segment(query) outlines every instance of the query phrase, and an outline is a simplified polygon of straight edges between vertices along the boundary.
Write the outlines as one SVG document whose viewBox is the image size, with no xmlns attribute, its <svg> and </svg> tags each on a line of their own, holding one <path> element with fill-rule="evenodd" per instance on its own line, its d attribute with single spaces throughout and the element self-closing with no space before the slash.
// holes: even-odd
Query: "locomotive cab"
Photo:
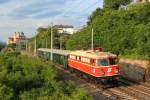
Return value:
<svg viewBox="0 0 150 100">
<path fill-rule="evenodd" d="M 108 57 L 110 58 L 106 58 L 100 59 L 98 61 L 98 65 L 101 69 L 101 75 L 104 76 L 112 76 L 120 74 L 119 73 L 118 59 L 117 57 Z"/>
</svg>

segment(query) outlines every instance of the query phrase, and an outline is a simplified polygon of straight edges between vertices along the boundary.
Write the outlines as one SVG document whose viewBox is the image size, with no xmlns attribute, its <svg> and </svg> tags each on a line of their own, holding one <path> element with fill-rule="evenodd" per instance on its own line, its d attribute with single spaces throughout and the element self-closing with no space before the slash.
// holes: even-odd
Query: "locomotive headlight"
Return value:
<svg viewBox="0 0 150 100">
<path fill-rule="evenodd" d="M 101 71 L 101 75 L 105 75 L 105 73 L 102 69 Z"/>
<path fill-rule="evenodd" d="M 116 69 L 115 73 L 116 71 L 116 74 L 119 74 L 119 69 Z"/>
</svg>

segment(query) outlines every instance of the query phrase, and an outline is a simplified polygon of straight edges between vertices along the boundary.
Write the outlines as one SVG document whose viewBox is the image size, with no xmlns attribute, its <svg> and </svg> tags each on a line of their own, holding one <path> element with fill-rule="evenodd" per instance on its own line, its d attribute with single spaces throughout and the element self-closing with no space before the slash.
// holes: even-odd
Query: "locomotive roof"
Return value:
<svg viewBox="0 0 150 100">
<path fill-rule="evenodd" d="M 93 51 L 89 51 L 77 50 L 79 51 L 74 51 L 70 52 L 70 54 L 78 56 L 86 57 L 91 58 L 97 58 L 98 59 L 103 58 L 116 57 L 118 57 L 116 55 L 109 52 L 99 52 Z"/>
<path fill-rule="evenodd" d="M 54 54 L 58 54 L 67 56 L 70 52 L 69 50 L 65 50 L 53 49 L 41 48 L 39 48 L 38 51 L 49 52 L 51 52 L 51 50 Z"/>
</svg>

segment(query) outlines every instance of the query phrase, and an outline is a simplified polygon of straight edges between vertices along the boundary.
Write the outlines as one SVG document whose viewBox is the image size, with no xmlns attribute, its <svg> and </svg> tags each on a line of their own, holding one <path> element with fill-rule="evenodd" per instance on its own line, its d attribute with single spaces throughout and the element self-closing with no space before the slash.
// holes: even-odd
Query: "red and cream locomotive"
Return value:
<svg viewBox="0 0 150 100">
<path fill-rule="evenodd" d="M 114 81 L 115 80 L 116 82 L 119 78 L 118 79 L 119 73 L 119 68 L 120 68 L 118 64 L 118 59 L 117 55 L 111 53 L 99 51 L 94 51 L 90 50 L 86 51 L 80 50 L 78 51 L 73 51 L 69 53 L 68 58 L 68 66 L 72 68 L 76 69 L 80 71 L 88 74 L 94 77 L 99 78 L 103 80 L 106 79 L 110 80 L 110 79 Z"/>
</svg>

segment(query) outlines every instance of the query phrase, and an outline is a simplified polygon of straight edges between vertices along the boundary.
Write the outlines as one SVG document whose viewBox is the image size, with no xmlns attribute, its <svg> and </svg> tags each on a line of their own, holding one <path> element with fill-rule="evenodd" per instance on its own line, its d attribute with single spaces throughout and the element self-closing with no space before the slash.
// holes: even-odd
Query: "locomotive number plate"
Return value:
<svg viewBox="0 0 150 100">
<path fill-rule="evenodd" d="M 112 70 L 112 68 L 108 68 L 107 72 L 110 73 Z"/>
</svg>

